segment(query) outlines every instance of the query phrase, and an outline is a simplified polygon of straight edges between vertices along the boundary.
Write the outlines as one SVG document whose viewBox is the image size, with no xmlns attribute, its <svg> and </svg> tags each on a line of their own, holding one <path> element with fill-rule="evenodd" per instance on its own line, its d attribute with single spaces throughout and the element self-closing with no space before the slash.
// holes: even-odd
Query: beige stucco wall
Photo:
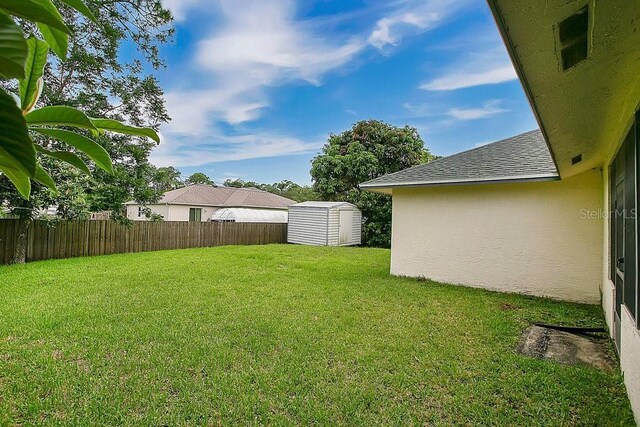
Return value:
<svg viewBox="0 0 640 427">
<path fill-rule="evenodd" d="M 165 221 L 189 221 L 189 212 L 190 208 L 202 208 L 202 213 L 201 220 L 204 222 L 208 220 L 217 208 L 213 207 L 197 206 L 167 205 L 146 205 L 150 209 L 163 217 Z M 143 221 L 148 219 L 146 217 L 138 218 L 138 209 L 139 205 L 127 205 L 127 218 L 135 221 L 139 220 Z"/>
<path fill-rule="evenodd" d="M 393 196 L 392 258 L 391 274 L 428 278 L 442 282 L 584 302 L 599 303 L 602 278 L 603 218 L 586 219 L 586 211 L 597 213 L 602 209 L 602 178 L 600 170 L 591 170 L 563 181 L 472 185 L 405 189 L 394 189 Z"/>
</svg>

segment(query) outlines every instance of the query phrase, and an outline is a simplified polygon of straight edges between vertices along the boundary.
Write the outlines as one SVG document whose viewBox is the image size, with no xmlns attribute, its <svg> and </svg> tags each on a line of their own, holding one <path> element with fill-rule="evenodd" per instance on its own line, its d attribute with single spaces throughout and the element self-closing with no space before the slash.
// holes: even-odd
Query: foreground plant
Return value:
<svg viewBox="0 0 640 427">
<path fill-rule="evenodd" d="M 90 118 L 81 111 L 67 106 L 49 106 L 36 109 L 44 86 L 43 76 L 50 48 L 61 60 L 67 55 L 69 30 L 54 4 L 49 0 L 0 0 L 0 76 L 4 79 L 18 79 L 19 93 L 18 99 L 0 87 L 0 173 L 5 174 L 25 199 L 30 197 L 32 180 L 38 182 L 55 191 L 55 182 L 39 162 L 37 153 L 63 161 L 88 174 L 92 171 L 75 152 L 83 153 L 100 168 L 110 173 L 113 169 L 111 159 L 106 150 L 88 137 L 86 132 L 96 136 L 106 132 L 110 132 L 150 138 L 159 143 L 159 137 L 153 129 L 130 126 L 115 120 Z M 23 30 L 11 17 L 16 17 L 35 23 L 45 40 L 41 40 L 32 35 L 25 39 Z M 81 13 L 92 22 L 96 22 L 95 16 L 81 0 L 60 0 L 65 4 Z M 69 150 L 51 150 L 48 143 L 53 140 L 61 141 L 68 146 Z M 34 141 L 34 135 L 39 135 L 38 142 Z"/>
</svg>

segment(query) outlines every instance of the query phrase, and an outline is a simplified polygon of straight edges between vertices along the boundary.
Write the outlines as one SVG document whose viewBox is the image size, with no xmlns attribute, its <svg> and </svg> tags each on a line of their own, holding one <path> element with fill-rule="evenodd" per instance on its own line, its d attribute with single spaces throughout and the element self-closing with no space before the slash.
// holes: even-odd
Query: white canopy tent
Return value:
<svg viewBox="0 0 640 427">
<path fill-rule="evenodd" d="M 224 208 L 216 211 L 211 216 L 210 221 L 225 222 L 254 223 L 288 223 L 288 212 L 284 210 L 254 209 L 246 208 Z"/>
</svg>

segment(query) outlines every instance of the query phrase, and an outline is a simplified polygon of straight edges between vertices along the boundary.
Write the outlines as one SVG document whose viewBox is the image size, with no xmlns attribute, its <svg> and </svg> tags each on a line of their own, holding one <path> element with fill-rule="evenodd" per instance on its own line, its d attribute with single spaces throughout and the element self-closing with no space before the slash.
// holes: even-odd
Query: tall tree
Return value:
<svg viewBox="0 0 640 427">
<path fill-rule="evenodd" d="M 189 176 L 185 182 L 188 185 L 202 184 L 209 185 L 214 185 L 214 181 L 209 178 L 206 174 L 200 172 L 196 172 Z"/>
<path fill-rule="evenodd" d="M 391 197 L 384 195 L 361 191 L 358 184 L 386 174 L 396 172 L 421 163 L 431 158 L 429 150 L 425 148 L 424 143 L 416 129 L 408 126 L 400 128 L 375 120 L 357 122 L 351 129 L 339 134 L 331 134 L 320 155 L 313 159 L 311 173 L 314 182 L 313 187 L 323 200 L 334 201 L 347 201 L 356 205 L 362 210 L 364 222 L 363 229 L 364 244 L 370 246 L 389 247 L 391 240 Z"/>
<path fill-rule="evenodd" d="M 69 37 L 69 54 L 64 60 L 51 56 L 43 77 L 45 87 L 38 106 L 59 105 L 74 107 L 92 117 L 106 117 L 127 122 L 137 126 L 156 127 L 169 120 L 164 104 L 163 94 L 156 79 L 145 70 L 144 63 L 154 68 L 164 66 L 158 51 L 159 45 L 169 40 L 172 34 L 170 13 L 162 7 L 160 0 L 90 0 L 86 2 L 98 19 L 99 25 L 93 23 L 75 10 L 64 6 L 69 2 L 59 3 L 62 16 L 72 33 Z M 161 193 L 148 188 L 148 183 L 153 181 L 156 170 L 148 161 L 148 156 L 155 143 L 150 140 L 127 135 L 104 134 L 95 140 L 107 151 L 113 161 L 113 174 L 96 169 L 91 179 L 71 172 L 55 160 L 48 161 L 49 173 L 74 191 L 53 193 L 42 185 L 35 184 L 29 201 L 21 200 L 6 175 L 0 176 L 0 202 L 8 207 L 11 213 L 26 221 L 46 207 L 57 206 L 60 216 L 73 218 L 84 215 L 91 211 L 113 210 L 115 217 L 121 217 L 123 202 L 133 199 L 147 203 L 158 199 Z M 26 32 L 41 33 L 42 27 L 25 23 Z M 133 54 L 122 55 L 124 45 L 137 48 Z M 59 148 L 59 141 L 47 141 L 47 148 L 54 150 Z M 18 88 L 5 83 L 5 89 L 16 92 Z"/>
<path fill-rule="evenodd" d="M 156 169 L 151 182 L 151 188 L 159 195 L 168 191 L 184 187 L 184 183 L 181 178 L 181 172 L 174 167 L 170 166 L 168 167 L 161 167 Z M 135 200 L 142 200 L 140 197 Z"/>
</svg>

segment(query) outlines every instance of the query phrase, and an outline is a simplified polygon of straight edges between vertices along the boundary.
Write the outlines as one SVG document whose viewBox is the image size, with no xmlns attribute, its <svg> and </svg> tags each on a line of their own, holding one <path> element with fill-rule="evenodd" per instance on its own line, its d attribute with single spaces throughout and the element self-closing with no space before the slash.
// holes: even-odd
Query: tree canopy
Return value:
<svg viewBox="0 0 640 427">
<path fill-rule="evenodd" d="M 391 198 L 385 195 L 361 191 L 358 184 L 386 174 L 395 172 L 429 161 L 432 157 L 416 129 L 408 126 L 396 127 L 377 120 L 359 121 L 350 129 L 339 134 L 331 134 L 323 148 L 322 153 L 313 159 L 311 173 L 313 180 L 313 188 L 323 200 L 334 201 L 347 201 L 356 205 L 362 210 L 364 222 L 363 227 L 363 240 L 365 245 L 372 246 L 390 247 L 391 233 Z"/>
<path fill-rule="evenodd" d="M 185 184 L 190 185 L 201 184 L 210 185 L 214 185 L 214 182 L 205 174 L 200 172 L 196 172 L 189 176 L 185 182 Z"/>
<path fill-rule="evenodd" d="M 0 51 L 0 110 L 2 134 L 0 141 L 0 175 L 10 181 L 24 199 L 29 199 L 31 192 L 31 182 L 37 182 L 55 191 L 55 182 L 39 160 L 43 156 L 63 161 L 88 174 L 92 171 L 76 153 L 83 153 L 107 173 L 112 173 L 111 159 L 103 149 L 85 134 L 90 131 L 93 137 L 108 132 L 148 137 L 159 142 L 159 138 L 153 129 L 125 125 L 112 116 L 107 119 L 92 119 L 100 116 L 74 105 L 55 102 L 45 103 L 45 74 L 53 69 L 49 61 L 49 51 L 53 51 L 59 60 L 58 70 L 67 63 L 70 43 L 74 36 L 86 41 L 92 28 L 126 28 L 126 21 L 112 20 L 116 25 L 111 27 L 107 21 L 101 26 L 94 11 L 81 0 L 63 0 L 60 10 L 51 0 L 30 1 L 26 2 L 0 2 L 0 37 L 3 41 L 3 47 Z M 72 18 L 88 27 L 86 32 L 70 23 Z M 62 86 L 68 81 L 62 70 L 59 81 Z M 50 140 L 58 144 L 55 151 L 50 149 Z M 109 9 L 106 2 L 95 0 L 100 6 Z M 117 8 L 119 4 L 125 2 L 111 1 L 110 5 Z M 110 94 L 102 92 L 105 99 Z M 137 3 L 128 1 L 129 5 Z"/>
<path fill-rule="evenodd" d="M 163 66 L 156 47 L 169 39 L 173 31 L 168 25 L 172 21 L 169 12 L 162 8 L 160 1 L 143 0 L 129 1 L 89 0 L 88 9 L 100 24 L 86 18 L 84 14 L 63 5 L 59 11 L 71 32 L 66 38 L 66 56 L 44 56 L 44 71 L 40 77 L 42 91 L 37 107 L 73 108 L 86 117 L 108 117 L 113 120 L 126 121 L 137 127 L 145 126 L 155 128 L 168 120 L 162 92 L 157 81 L 143 70 L 143 60 L 155 66 Z M 65 150 L 65 143 L 59 138 L 68 134 L 44 129 L 47 134 L 32 136 L 35 142 L 48 149 L 37 156 L 64 192 L 50 194 L 46 188 L 35 184 L 29 202 L 21 201 L 12 186 L 4 182 L 10 177 L 0 176 L 0 196 L 14 213 L 22 215 L 36 212 L 49 206 L 58 206 L 58 213 L 66 219 L 71 211 L 75 217 L 87 216 L 90 212 L 110 210 L 119 215 L 124 202 L 132 199 L 146 201 L 156 199 L 163 193 L 147 186 L 153 181 L 158 170 L 147 161 L 150 151 L 159 140 L 154 132 L 149 134 L 154 140 L 136 137 L 133 126 L 115 128 L 122 134 L 104 133 L 96 136 L 87 131 L 79 131 L 80 135 L 92 139 L 100 156 L 93 158 L 98 166 L 103 165 L 109 170 L 89 167 L 90 176 L 86 177 L 62 167 L 60 154 L 52 161 L 43 161 L 43 154 Z M 125 61 L 119 54 L 120 46 L 126 42 L 138 47 L 139 56 Z M 41 26 L 24 22 L 24 31 L 39 34 L 46 40 L 51 41 L 42 30 Z M 20 89 L 6 81 L 1 85 L 10 92 Z M 44 47 L 45 41 L 37 43 Z"/>
<path fill-rule="evenodd" d="M 27 220 L 42 209 L 57 205 L 59 217 L 68 218 L 83 218 L 93 211 L 111 210 L 120 216 L 123 202 L 132 199 L 150 201 L 160 196 L 150 185 L 157 171 L 147 160 L 150 150 L 160 140 L 154 129 L 168 120 L 162 92 L 156 80 L 145 72 L 144 61 L 155 67 L 163 66 L 156 47 L 169 39 L 173 31 L 170 27 L 171 16 L 158 0 L 88 0 L 61 0 L 59 10 L 48 0 L 41 0 L 55 19 L 43 19 L 38 8 L 21 9 L 21 2 L 1 2 L 0 7 L 0 35 L 7 37 L 8 28 L 20 21 L 19 37 L 31 34 L 26 40 L 27 49 L 24 64 L 24 77 L 3 73 L 5 51 L 0 52 L 0 97 L 11 96 L 20 100 L 18 107 L 0 101 L 0 113 L 8 117 L 24 117 L 23 123 L 14 123 L 13 130 L 26 128 L 26 139 L 6 138 L 0 142 L 0 202 L 13 214 Z M 124 59 L 120 48 L 125 42 L 137 48 L 138 53 Z M 20 164 L 35 164 L 35 169 L 25 168 L 21 176 L 13 171 Z M 11 142 L 16 148 L 9 156 L 4 148 Z M 22 18 L 10 24 L 4 14 Z M 10 107 L 19 111 L 6 113 Z M 56 55 L 47 55 L 50 49 Z M 18 40 L 18 33 L 11 36 Z"/>
</svg>

